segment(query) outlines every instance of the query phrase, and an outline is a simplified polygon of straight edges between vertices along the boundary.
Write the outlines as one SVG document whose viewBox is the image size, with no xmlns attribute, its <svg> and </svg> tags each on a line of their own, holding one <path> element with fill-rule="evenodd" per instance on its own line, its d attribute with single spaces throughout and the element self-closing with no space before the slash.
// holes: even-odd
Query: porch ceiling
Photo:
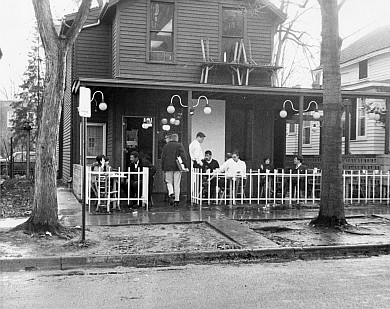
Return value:
<svg viewBox="0 0 390 309">
<path fill-rule="evenodd" d="M 127 79 L 107 79 L 85 78 L 79 78 L 80 86 L 93 87 L 131 88 L 168 90 L 183 91 L 210 92 L 240 94 L 248 94 L 280 97 L 286 99 L 290 99 L 293 97 L 298 97 L 302 95 L 308 99 L 322 99 L 323 93 L 323 89 L 300 88 L 274 87 L 246 86 L 228 85 L 203 84 L 191 83 L 178 83 L 162 81 L 139 80 Z M 360 97 L 381 98 L 390 98 L 390 92 L 372 92 L 352 90 L 343 90 L 341 91 L 343 99 Z"/>
</svg>

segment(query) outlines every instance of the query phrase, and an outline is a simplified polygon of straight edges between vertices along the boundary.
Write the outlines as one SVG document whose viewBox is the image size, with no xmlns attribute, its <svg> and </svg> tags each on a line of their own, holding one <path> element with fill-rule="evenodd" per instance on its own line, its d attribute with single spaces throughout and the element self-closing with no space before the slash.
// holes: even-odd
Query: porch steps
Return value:
<svg viewBox="0 0 390 309">
<path fill-rule="evenodd" d="M 243 249 L 268 248 L 274 248 L 279 247 L 278 245 L 247 227 L 245 222 L 240 222 L 233 220 L 221 219 L 216 220 L 206 221 L 208 224 L 226 237 L 241 245 Z"/>
</svg>

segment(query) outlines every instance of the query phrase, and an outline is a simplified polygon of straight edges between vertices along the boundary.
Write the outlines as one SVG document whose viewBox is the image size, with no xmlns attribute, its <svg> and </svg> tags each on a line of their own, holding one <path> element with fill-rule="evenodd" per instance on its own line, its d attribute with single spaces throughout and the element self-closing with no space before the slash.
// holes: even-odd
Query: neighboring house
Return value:
<svg viewBox="0 0 390 309">
<path fill-rule="evenodd" d="M 322 90 L 310 89 L 274 88 L 271 84 L 271 76 L 278 68 L 271 64 L 273 43 L 276 26 L 285 20 L 285 15 L 267 0 L 257 1 L 265 6 L 261 13 L 255 14 L 243 10 L 244 1 L 229 0 L 190 1 L 186 0 L 113 0 L 99 8 L 91 9 L 87 22 L 79 35 L 69 59 L 60 140 L 59 176 L 66 182 L 72 180 L 76 192 L 80 186 L 81 138 L 81 119 L 78 114 L 80 87 L 90 88 L 93 95 L 91 117 L 87 119 L 87 159 L 90 164 L 96 155 L 103 153 L 109 157 L 111 166 L 124 169 L 126 160 L 126 148 L 137 147 L 142 154 L 150 159 L 160 171 L 156 174 L 155 191 L 162 192 L 165 187 L 160 167 L 161 151 L 167 131 L 179 134 L 180 141 L 187 147 L 199 130 L 207 136 L 202 146 L 203 150 L 211 149 L 216 160 L 223 162 L 226 153 L 238 149 L 248 168 L 258 169 L 264 156 L 271 156 L 275 167 L 283 167 L 285 163 L 285 132 L 286 122 L 278 116 L 284 100 L 301 101 L 306 105 L 313 100 L 322 103 Z M 76 15 L 68 15 L 61 31 L 66 31 Z M 171 103 L 176 111 L 169 115 L 167 108 Z M 207 103 L 211 109 L 211 115 L 203 112 Z M 349 97 L 357 96 L 354 92 L 347 92 Z M 183 193 L 188 188 L 183 180 Z"/>
<path fill-rule="evenodd" d="M 349 154 L 356 155 L 381 155 L 385 153 L 385 127 L 384 122 L 385 118 L 386 102 L 385 98 L 375 97 L 369 93 L 376 93 L 387 92 L 390 90 L 390 36 L 388 35 L 390 31 L 390 25 L 389 25 L 373 31 L 342 50 L 340 58 L 340 66 L 342 90 L 350 90 L 367 92 L 366 97 L 358 97 L 350 100 L 349 115 L 350 122 L 349 129 Z M 303 155 L 318 155 L 320 150 L 319 148 L 320 134 L 320 122 L 308 121 L 304 123 L 303 135 Z M 286 134 L 286 144 L 287 154 L 295 154 L 297 146 L 297 124 L 292 123 L 287 127 Z M 316 81 L 313 85 L 314 88 L 322 88 L 322 71 L 321 67 L 315 70 L 316 77 Z M 345 119 L 346 115 L 344 111 L 342 122 L 345 129 Z M 346 133 L 344 131 L 343 144 L 343 152 L 345 149 L 345 137 Z"/>
<path fill-rule="evenodd" d="M 0 102 L 0 143 L 1 141 L 0 150 L 0 156 L 5 158 L 10 156 L 10 146 L 12 134 L 13 125 L 12 124 L 12 120 L 14 116 L 14 111 L 11 105 L 14 101 L 12 100 L 5 100 Z"/>
</svg>

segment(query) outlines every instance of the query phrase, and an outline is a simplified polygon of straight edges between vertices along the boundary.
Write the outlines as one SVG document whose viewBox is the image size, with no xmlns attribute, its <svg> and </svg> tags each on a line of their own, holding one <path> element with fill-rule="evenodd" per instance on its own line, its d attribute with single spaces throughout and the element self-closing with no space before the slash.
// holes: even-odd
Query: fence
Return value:
<svg viewBox="0 0 390 309">
<path fill-rule="evenodd" d="M 149 204 L 149 168 L 144 167 L 142 171 L 130 172 L 130 170 L 126 171 L 121 171 L 119 168 L 118 171 L 110 170 L 106 172 L 100 169 L 97 171 L 92 171 L 88 168 L 86 176 L 86 202 L 89 206 L 89 212 L 91 212 L 92 204 L 96 205 L 96 211 L 98 211 L 100 207 L 106 208 L 107 212 L 111 212 L 112 209 L 120 209 L 121 202 L 125 202 L 128 206 L 131 203 L 141 203 L 146 206 L 146 210 L 148 210 Z M 130 188 L 134 182 L 135 184 L 135 188 Z M 134 190 L 134 196 L 131 196 L 131 191 Z"/>
<path fill-rule="evenodd" d="M 298 174 L 282 170 L 278 170 L 262 172 L 259 170 L 250 170 L 245 177 L 229 177 L 223 173 L 216 172 L 212 174 L 202 173 L 199 169 L 193 170 L 191 176 L 191 203 L 196 204 L 234 204 L 238 203 L 243 204 L 243 202 L 260 204 L 279 203 L 317 203 L 320 201 L 321 183 L 321 171 L 316 169 L 308 170 Z M 345 203 L 389 203 L 390 179 L 390 172 L 374 171 L 343 171 L 343 198 Z"/>
</svg>

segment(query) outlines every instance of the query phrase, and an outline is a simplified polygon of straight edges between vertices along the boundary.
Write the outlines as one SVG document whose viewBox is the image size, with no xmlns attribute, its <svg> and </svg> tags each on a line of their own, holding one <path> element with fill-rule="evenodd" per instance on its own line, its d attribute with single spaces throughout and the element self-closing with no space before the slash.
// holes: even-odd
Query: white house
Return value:
<svg viewBox="0 0 390 309">
<path fill-rule="evenodd" d="M 340 60 L 342 90 L 355 90 L 371 92 L 388 92 L 390 88 L 390 25 L 376 29 L 358 40 L 342 50 Z M 380 155 L 385 153 L 385 127 L 386 103 L 384 99 L 357 98 L 350 101 L 349 150 L 349 154 L 356 155 Z M 320 152 L 320 123 L 312 121 L 304 121 L 302 131 L 303 135 L 302 142 L 302 155 L 318 155 Z M 292 155 L 297 153 L 298 145 L 298 124 L 291 122 L 286 126 L 286 155 Z M 315 69 L 316 81 L 313 85 L 314 88 L 322 88 L 322 67 Z M 343 124 L 345 128 L 345 112 L 343 118 Z M 345 148 L 343 144 L 343 152 Z"/>
</svg>

